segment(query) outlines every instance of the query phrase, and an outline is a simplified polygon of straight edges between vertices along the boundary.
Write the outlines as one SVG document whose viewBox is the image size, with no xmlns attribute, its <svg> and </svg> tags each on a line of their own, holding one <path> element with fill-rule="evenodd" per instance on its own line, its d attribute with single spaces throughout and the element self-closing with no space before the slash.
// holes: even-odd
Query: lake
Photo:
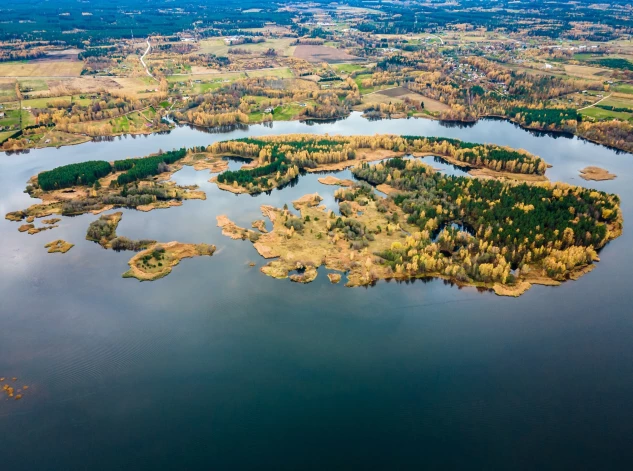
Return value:
<svg viewBox="0 0 633 471">
<path fill-rule="evenodd" d="M 595 271 L 559 287 L 535 286 L 517 300 L 440 281 L 382 282 L 371 288 L 348 288 L 330 284 L 322 267 L 316 280 L 307 285 L 272 279 L 258 271 L 264 263 L 250 243 L 222 236 L 215 217 L 223 213 L 242 226 L 261 218 L 260 204 L 279 206 L 317 190 L 328 207 L 335 209 L 334 187 L 318 184 L 319 175 L 302 175 L 296 185 L 255 197 L 224 192 L 207 182 L 210 173 L 188 167 L 173 175 L 178 184 L 198 184 L 207 194 L 207 201 L 185 201 L 183 206 L 143 213 L 125 209 L 117 233 L 132 238 L 216 244 L 216 255 L 182 261 L 168 277 L 149 283 L 121 277 L 131 253 L 107 251 L 85 239 L 86 228 L 98 216 L 63 217 L 59 228 L 33 235 L 17 232 L 18 222 L 0 221 L 0 375 L 30 386 L 21 401 L 0 401 L 0 460 L 8 470 L 302 469 L 630 469 L 633 458 L 633 291 L 629 275 L 633 262 L 633 156 L 575 138 L 531 133 L 505 121 L 485 120 L 469 127 L 448 127 L 431 120 L 367 121 L 355 113 L 344 121 L 320 124 L 289 122 L 215 134 L 180 126 L 167 135 L 128 137 L 58 149 L 43 149 L 15 155 L 0 154 L 0 214 L 36 203 L 23 191 L 29 176 L 60 165 L 94 159 L 114 160 L 245 136 L 296 133 L 364 134 L 385 133 L 449 137 L 526 149 L 554 166 L 547 171 L 548 178 L 620 194 L 624 219 L 624 235 L 604 247 Z M 584 182 L 578 171 L 593 164 L 618 175 L 614 181 Z M 60 237 L 76 245 L 68 254 L 47 254 L 44 244 Z M 335 173 L 338 178 L 352 178 L 349 171 Z"/>
</svg>

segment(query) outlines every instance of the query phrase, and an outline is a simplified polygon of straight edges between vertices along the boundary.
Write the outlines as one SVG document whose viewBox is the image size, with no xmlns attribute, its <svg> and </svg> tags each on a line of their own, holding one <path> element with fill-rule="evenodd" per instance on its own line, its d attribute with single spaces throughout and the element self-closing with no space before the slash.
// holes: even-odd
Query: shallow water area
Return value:
<svg viewBox="0 0 633 471">
<path fill-rule="evenodd" d="M 318 183 L 323 174 L 305 174 L 288 187 L 255 196 L 229 194 L 208 181 L 212 174 L 186 167 L 172 177 L 178 184 L 198 184 L 208 199 L 185 201 L 182 206 L 143 213 L 124 209 L 117 233 L 132 238 L 215 244 L 218 250 L 213 256 L 184 260 L 165 278 L 150 283 L 121 278 L 131 254 L 112 252 L 84 239 L 88 225 L 99 216 L 62 217 L 58 228 L 33 235 L 17 232 L 18 222 L 0 221 L 0 377 L 18 377 L 31 388 L 22 401 L 0 401 L 0 436 L 3 464 L 11 469 L 262 469 L 275 462 L 275 469 L 371 468 L 375 469 L 464 468 L 504 469 L 510 460 L 521 468 L 618 468 L 629 459 L 633 384 L 633 293 L 628 272 L 633 264 L 633 156 L 575 138 L 536 135 L 504 121 L 485 120 L 469 127 L 445 127 L 439 122 L 413 119 L 368 122 L 355 112 L 348 120 L 319 124 L 284 122 L 221 134 L 180 127 L 169 133 L 0 156 L 0 211 L 3 215 L 36 202 L 23 192 L 29 176 L 74 161 L 119 159 L 239 137 L 291 133 L 369 134 L 384 133 L 449 137 L 526 149 L 551 164 L 547 178 L 620 194 L 624 219 L 624 235 L 604 247 L 595 271 L 559 287 L 535 286 L 517 300 L 437 281 L 379 282 L 373 287 L 352 289 L 330 283 L 323 268 L 309 285 L 268 278 L 258 270 L 265 262 L 248 242 L 223 237 L 215 217 L 224 214 L 244 228 L 262 217 L 260 205 L 283 206 L 306 194 L 318 191 L 328 209 L 338 210 L 333 194 L 339 188 Z M 579 170 L 595 164 L 619 176 L 614 181 L 588 182 L 579 177 Z M 58 238 L 76 244 L 67 254 L 48 254 L 43 245 Z M 423 161 L 448 173 L 461 171 L 430 158 Z M 353 179 L 350 170 L 331 173 L 340 179 Z"/>
</svg>

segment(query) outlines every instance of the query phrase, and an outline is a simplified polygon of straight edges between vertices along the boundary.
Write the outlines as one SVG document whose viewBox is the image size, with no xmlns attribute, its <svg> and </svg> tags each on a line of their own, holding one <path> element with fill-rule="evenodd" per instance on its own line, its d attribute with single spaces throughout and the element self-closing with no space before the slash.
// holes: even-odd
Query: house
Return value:
<svg viewBox="0 0 633 471">
<path fill-rule="evenodd" d="M 264 112 L 265 113 L 273 113 L 274 109 L 270 107 L 269 107 L 265 109 Z"/>
<path fill-rule="evenodd" d="M 0 118 L 4 118 L 5 117 L 5 113 L 4 112 L 0 112 Z"/>
</svg>

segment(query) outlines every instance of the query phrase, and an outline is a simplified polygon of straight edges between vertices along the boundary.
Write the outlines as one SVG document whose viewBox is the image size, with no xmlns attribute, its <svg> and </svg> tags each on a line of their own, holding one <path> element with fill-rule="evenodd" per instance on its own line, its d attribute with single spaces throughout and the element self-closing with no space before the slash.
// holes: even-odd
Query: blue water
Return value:
<svg viewBox="0 0 633 471">
<path fill-rule="evenodd" d="M 21 401 L 0 401 L 0 457 L 3 467 L 17 470 L 302 469 L 630 469 L 633 414 L 633 294 L 628 273 L 633 263 L 631 232 L 633 189 L 633 156 L 572 138 L 537 136 L 506 122 L 483 121 L 470 128 L 444 128 L 437 122 L 421 120 L 365 121 L 356 114 L 344 121 L 310 126 L 293 121 L 226 134 L 211 134 L 180 127 L 168 135 L 132 138 L 0 157 L 0 214 L 22 208 L 34 202 L 23 191 L 27 179 L 36 172 L 67 163 L 102 158 L 110 160 L 249 135 L 296 132 L 359 134 L 391 133 L 445 136 L 524 148 L 549 162 L 548 178 L 620 193 L 625 221 L 624 235 L 604 248 L 596 270 L 578 280 L 553 288 L 536 286 L 516 300 L 469 288 L 461 289 L 439 280 L 398 283 L 379 282 L 375 287 L 352 289 L 328 283 L 325 270 L 308 286 L 270 278 L 258 272 L 264 262 L 249 243 L 222 237 L 214 217 L 223 213 L 244 226 L 261 217 L 260 204 L 282 205 L 317 190 L 328 207 L 335 208 L 334 187 L 318 184 L 319 175 L 302 176 L 297 185 L 257 196 L 227 194 L 208 182 L 209 172 L 185 168 L 173 177 L 180 184 L 198 184 L 207 194 L 207 201 L 186 201 L 183 206 L 146 213 L 125 210 L 117 233 L 133 238 L 213 243 L 219 248 L 215 256 L 184 260 L 168 277 L 148 284 L 122 278 L 130 254 L 107 251 L 83 238 L 93 215 L 64 218 L 57 229 L 31 236 L 17 232 L 18 223 L 0 220 L 0 375 L 30 386 Z M 584 182 L 577 172 L 588 165 L 600 165 L 619 176 L 615 181 Z M 47 254 L 43 244 L 60 237 L 77 245 L 67 254 Z M 347 170 L 335 176 L 352 178 Z"/>
</svg>

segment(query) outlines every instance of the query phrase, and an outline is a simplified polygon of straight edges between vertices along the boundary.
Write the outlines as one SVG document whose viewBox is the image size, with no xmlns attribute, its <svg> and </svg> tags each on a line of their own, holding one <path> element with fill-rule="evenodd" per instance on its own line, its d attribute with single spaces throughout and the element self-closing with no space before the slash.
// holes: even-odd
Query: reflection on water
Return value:
<svg viewBox="0 0 633 471">
<path fill-rule="evenodd" d="M 214 244 L 219 248 L 213 257 L 183 260 L 168 277 L 151 283 L 122 278 L 130 253 L 107 251 L 85 239 L 86 227 L 99 216 L 63 217 L 57 229 L 30 236 L 18 233 L 18 224 L 2 219 L 0 228 L 0 376 L 17 377 L 30 386 L 28 400 L 0 403 L 0 428 L 3 464 L 9 469 L 255 469 L 270 461 L 282 469 L 367 468 L 390 469 L 447 468 L 506 468 L 510 455 L 531 467 L 618 469 L 629 446 L 630 425 L 633 421 L 633 354 L 629 268 L 633 262 L 630 222 L 633 218 L 633 157 L 574 138 L 537 137 L 506 122 L 482 121 L 470 127 L 444 127 L 436 121 L 410 120 L 365 121 L 355 113 L 347 120 L 311 126 L 297 122 L 252 126 L 222 134 L 208 134 L 184 126 L 171 133 L 0 156 L 0 211 L 4 214 L 34 202 L 22 191 L 30 175 L 59 165 L 91 159 L 114 160 L 173 148 L 206 145 L 222 139 L 296 132 L 355 134 L 387 133 L 444 136 L 527 149 L 554 166 L 547 171 L 548 178 L 621 194 L 625 225 L 623 236 L 605 247 L 595 271 L 560 287 L 537 287 L 515 300 L 438 280 L 379 282 L 373 287 L 353 289 L 331 284 L 321 269 L 315 282 L 305 285 L 269 278 L 257 269 L 264 263 L 250 243 L 222 237 L 215 217 L 224 213 L 242 227 L 261 217 L 260 205 L 284 206 L 307 193 L 319 192 L 327 208 L 336 210 L 335 187 L 319 184 L 317 174 L 301 175 L 293 185 L 254 197 L 224 192 L 208 181 L 211 173 L 187 167 L 173 175 L 178 184 L 198 184 L 208 199 L 185 201 L 182 206 L 145 213 L 125 209 L 117 233 L 125 237 Z M 616 181 L 584 182 L 577 171 L 591 164 L 618 174 Z M 47 254 L 44 245 L 56 238 L 76 244 L 67 254 Z M 459 171 L 441 162 L 431 163 L 446 173 Z M 341 179 L 354 179 L 349 169 L 335 174 Z"/>
</svg>

